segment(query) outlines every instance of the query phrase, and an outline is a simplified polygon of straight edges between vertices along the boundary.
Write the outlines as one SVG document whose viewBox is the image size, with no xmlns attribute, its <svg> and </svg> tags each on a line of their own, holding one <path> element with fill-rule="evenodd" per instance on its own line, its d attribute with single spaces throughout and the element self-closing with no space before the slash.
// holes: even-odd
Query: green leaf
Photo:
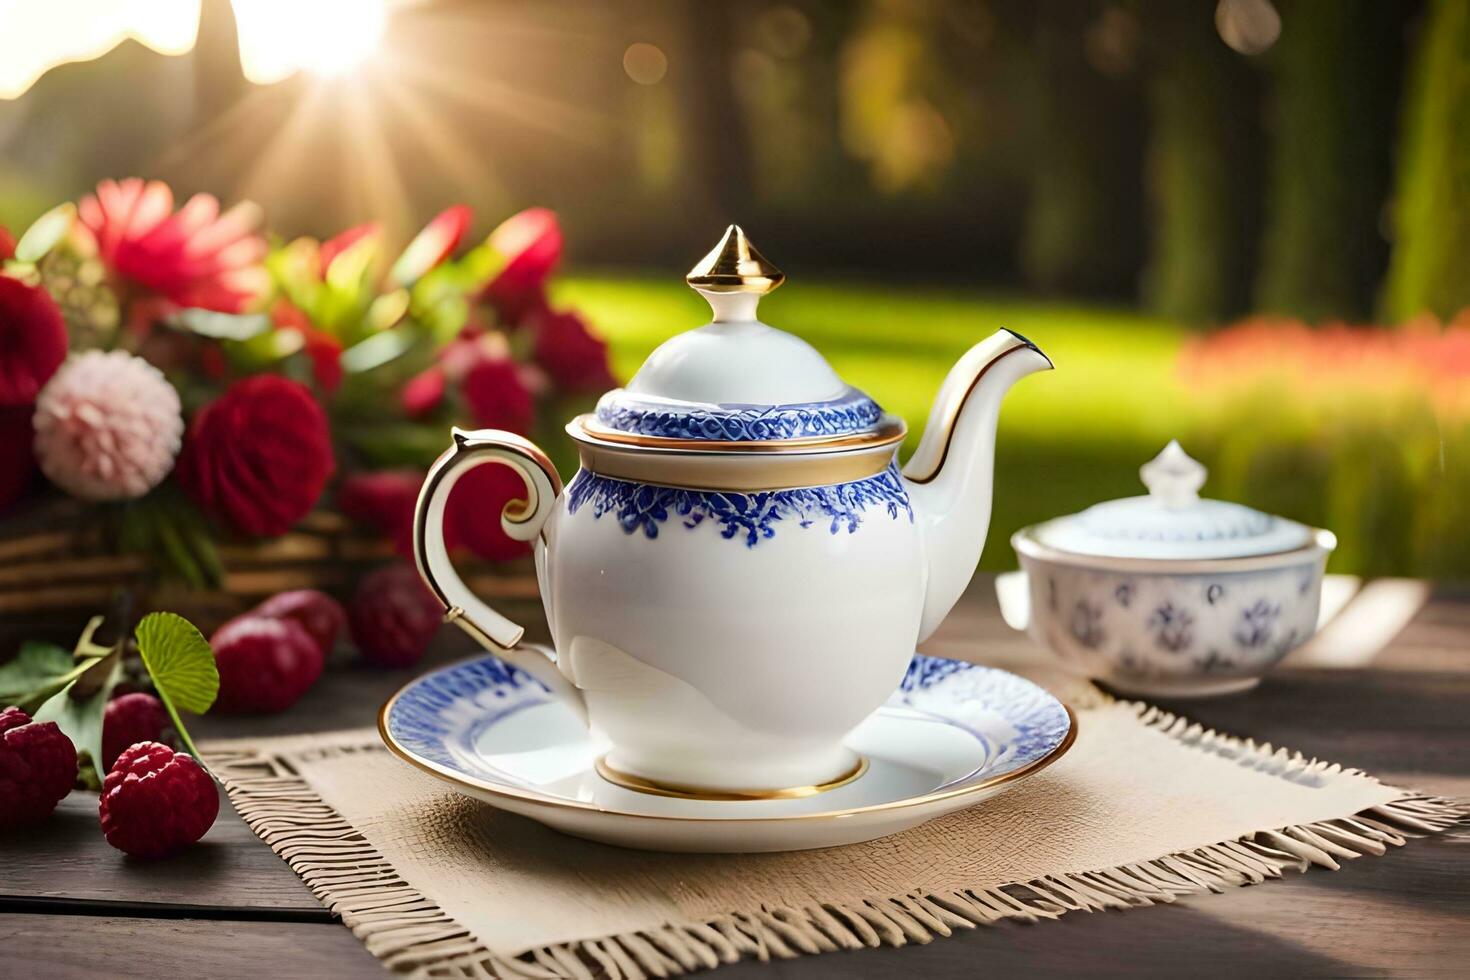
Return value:
<svg viewBox="0 0 1470 980">
<path fill-rule="evenodd" d="M 218 691 L 219 679 L 212 648 L 197 628 L 182 617 L 169 612 L 155 612 L 143 618 L 136 629 L 136 639 L 143 662 L 160 696 L 178 707 L 195 714 L 203 714 L 212 704 Z"/>
<path fill-rule="evenodd" d="M 398 323 L 408 311 L 410 304 L 410 292 L 406 289 L 397 289 L 390 292 L 379 295 L 370 304 L 364 319 L 364 323 L 367 329 L 374 333 L 389 329 Z"/>
<path fill-rule="evenodd" d="M 343 370 L 349 373 L 361 373 L 378 368 L 401 356 L 411 349 L 419 338 L 418 332 L 407 324 L 374 334 L 346 349 L 339 358 Z"/>
<path fill-rule="evenodd" d="M 43 701 L 78 676 L 85 666 L 77 663 L 70 652 L 51 644 L 26 641 L 12 660 L 0 666 L 0 707 L 15 704 L 25 708 L 27 702 Z"/>
<path fill-rule="evenodd" d="M 179 707 L 198 715 L 204 713 L 213 703 L 218 691 L 219 679 L 212 648 L 199 631 L 185 619 L 173 613 L 155 612 L 143 618 L 136 630 L 136 640 L 144 665 L 184 747 L 202 766 L 205 762 L 188 733 L 178 712 Z"/>
<path fill-rule="evenodd" d="M 39 261 L 66 237 L 77 215 L 74 203 L 68 202 L 57 206 L 41 216 L 27 229 L 16 244 L 14 251 L 15 258 L 23 262 L 34 263 Z"/>
<path fill-rule="evenodd" d="M 232 314 L 197 308 L 187 308 L 178 311 L 167 319 L 169 323 L 205 337 L 241 341 L 260 335 L 270 329 L 271 323 L 270 317 L 264 313 Z"/>
<path fill-rule="evenodd" d="M 91 660 L 82 674 L 40 706 L 32 717 L 37 721 L 53 721 L 72 741 L 79 754 L 85 752 L 99 777 L 106 775 L 102 753 L 103 722 L 106 705 L 122 675 L 120 654 L 115 653 L 107 657 Z M 79 697 L 82 691 L 92 692 Z"/>
<path fill-rule="evenodd" d="M 122 510 L 118 532 L 118 544 L 122 549 L 142 556 L 166 575 L 177 577 L 194 587 L 217 587 L 222 580 L 224 572 L 208 528 L 196 507 L 175 488 L 166 484 L 153 493 Z"/>
</svg>

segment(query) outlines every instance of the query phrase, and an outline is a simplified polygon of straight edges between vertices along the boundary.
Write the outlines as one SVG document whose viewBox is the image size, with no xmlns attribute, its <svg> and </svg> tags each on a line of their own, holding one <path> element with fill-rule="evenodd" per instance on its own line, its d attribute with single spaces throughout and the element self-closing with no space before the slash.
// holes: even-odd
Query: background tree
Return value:
<svg viewBox="0 0 1470 980">
<path fill-rule="evenodd" d="M 1403 58 L 1405 22 L 1413 5 L 1365 0 L 1281 0 L 1282 36 L 1267 58 L 1271 71 L 1268 118 L 1269 151 L 1266 226 L 1255 291 L 1258 308 L 1312 319 L 1366 317 L 1387 261 L 1387 243 L 1380 230 L 1380 217 L 1390 181 L 1392 136 Z"/>
<path fill-rule="evenodd" d="M 1427 310 L 1446 318 L 1470 304 L 1470 114 L 1470 4 L 1462 0 L 1432 0 L 1417 42 L 1405 106 L 1393 211 L 1393 254 L 1382 302 L 1384 318 L 1397 322 Z"/>
<path fill-rule="evenodd" d="M 1131 10 L 1117 5 L 1071 0 L 1044 0 L 1033 5 L 1034 90 L 1024 96 L 1032 108 L 1032 128 L 1026 147 L 1032 174 L 1029 201 L 1020 244 L 1021 268 L 1029 283 L 1042 291 L 1133 294 L 1142 250 L 1142 135 L 1144 116 L 1134 60 L 1139 26 Z"/>
<path fill-rule="evenodd" d="M 1253 60 L 1229 49 L 1214 29 L 1211 3 L 1148 0 L 1142 7 L 1147 36 L 1149 126 L 1146 180 L 1149 210 L 1149 252 L 1141 289 L 1146 303 L 1163 315 L 1195 322 L 1218 321 L 1246 310 L 1260 233 L 1262 163 L 1260 123 L 1260 73 Z"/>
</svg>

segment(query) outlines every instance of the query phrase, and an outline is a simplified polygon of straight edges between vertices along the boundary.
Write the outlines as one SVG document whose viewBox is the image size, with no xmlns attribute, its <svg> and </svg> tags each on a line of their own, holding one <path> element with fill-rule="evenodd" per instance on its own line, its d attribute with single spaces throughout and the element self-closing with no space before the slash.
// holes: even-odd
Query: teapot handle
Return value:
<svg viewBox="0 0 1470 980">
<path fill-rule="evenodd" d="M 493 462 L 511 467 L 525 483 L 526 499 L 509 501 L 498 516 L 503 531 L 514 540 L 533 541 L 540 535 L 562 489 L 561 480 L 549 458 L 532 442 L 514 433 L 498 430 L 465 431 L 453 428 L 454 445 L 433 464 L 419 493 L 414 516 L 413 541 L 417 568 L 426 585 L 446 608 L 445 620 L 456 624 L 500 659 L 531 674 L 586 720 L 586 710 L 581 694 L 557 666 L 555 653 L 541 644 L 523 644 L 524 628 L 496 612 L 467 587 L 454 568 L 444 539 L 443 526 L 448 499 L 455 484 L 469 469 Z"/>
</svg>

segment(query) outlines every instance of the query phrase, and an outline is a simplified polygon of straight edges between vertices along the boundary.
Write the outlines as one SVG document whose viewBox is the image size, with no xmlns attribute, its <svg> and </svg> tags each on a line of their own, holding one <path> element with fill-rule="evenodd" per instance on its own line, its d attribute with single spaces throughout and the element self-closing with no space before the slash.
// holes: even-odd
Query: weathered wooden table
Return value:
<svg viewBox="0 0 1470 980">
<path fill-rule="evenodd" d="M 916 948 L 837 953 L 772 964 L 744 963 L 720 969 L 722 978 L 1012 975 L 1207 976 L 1470 976 L 1470 843 L 1443 838 L 1416 841 L 1383 857 L 1358 859 L 1335 873 L 1316 870 L 1263 885 L 1181 900 L 1170 907 L 1066 916 L 1057 922 L 982 928 Z M 375 976 L 383 969 L 225 804 L 204 843 L 169 861 L 151 864 L 128 859 L 106 845 L 98 829 L 95 796 L 74 792 L 44 828 L 0 842 L 0 977 L 118 976 L 217 977 Z M 1253 694 L 1215 701 L 1175 703 L 1166 706 L 1211 726 L 1367 770 L 1390 782 L 1447 795 L 1470 796 L 1470 594 L 1439 590 L 1398 632 L 1392 616 L 1416 594 L 1412 584 L 1394 583 L 1351 606 L 1332 642 L 1296 657 Z M 372 725 L 380 703 L 413 673 L 372 671 L 343 657 L 292 711 L 267 719 L 201 719 L 195 737 L 260 735 Z M 1019 641 L 998 619 L 990 580 L 982 576 L 927 650 L 974 655 Z M 446 637 L 429 662 L 443 662 L 468 652 L 459 637 Z M 1387 616 L 1393 638 L 1385 645 L 1370 638 Z M 536 615 L 530 607 L 516 610 L 523 621 Z"/>
</svg>

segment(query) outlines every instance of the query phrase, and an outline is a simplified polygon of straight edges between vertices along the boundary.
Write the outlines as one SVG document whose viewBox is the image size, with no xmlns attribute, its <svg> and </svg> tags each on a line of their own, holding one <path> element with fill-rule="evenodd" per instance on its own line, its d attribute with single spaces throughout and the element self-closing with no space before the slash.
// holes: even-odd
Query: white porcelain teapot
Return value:
<svg viewBox="0 0 1470 980">
<path fill-rule="evenodd" d="M 454 444 L 431 468 L 417 504 L 414 542 L 420 573 L 455 621 L 497 654 L 575 704 L 609 748 L 598 770 L 611 781 L 646 791 L 727 799 L 804 795 L 854 779 L 866 765 L 842 739 L 896 689 L 919 643 L 935 630 L 967 586 L 982 551 L 990 516 L 994 442 L 1001 398 L 1016 380 L 1052 364 L 1028 339 L 1003 329 L 970 349 L 949 372 L 933 405 L 922 441 L 901 473 L 895 459 L 906 425 L 839 377 L 810 344 L 756 320 L 758 301 L 785 279 L 733 225 L 686 279 L 713 307 L 713 321 L 661 344 L 632 379 L 566 427 L 579 449 L 581 468 L 565 488 L 547 456 L 523 437 L 499 430 L 454 431 Z M 483 516 L 517 539 L 533 542 L 540 588 L 556 651 L 522 642 L 523 630 L 478 599 L 456 575 L 443 542 L 442 523 L 450 489 L 469 468 L 491 462 L 509 465 L 523 477 L 527 497 Z"/>
</svg>

